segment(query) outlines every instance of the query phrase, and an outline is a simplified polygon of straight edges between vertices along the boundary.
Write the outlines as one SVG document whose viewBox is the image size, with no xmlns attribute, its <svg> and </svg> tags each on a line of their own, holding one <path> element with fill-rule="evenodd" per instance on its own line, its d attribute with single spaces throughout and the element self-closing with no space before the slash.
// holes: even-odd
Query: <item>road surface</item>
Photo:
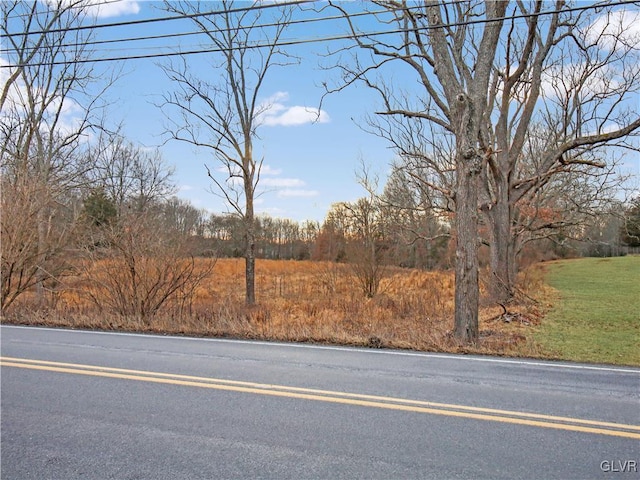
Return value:
<svg viewBox="0 0 640 480">
<path fill-rule="evenodd" d="M 306 478 L 533 479 L 640 478 L 640 369 L 604 366 L 304 345 L 140 335 L 1 326 L 1 477 L 8 479 L 136 479 Z"/>
</svg>

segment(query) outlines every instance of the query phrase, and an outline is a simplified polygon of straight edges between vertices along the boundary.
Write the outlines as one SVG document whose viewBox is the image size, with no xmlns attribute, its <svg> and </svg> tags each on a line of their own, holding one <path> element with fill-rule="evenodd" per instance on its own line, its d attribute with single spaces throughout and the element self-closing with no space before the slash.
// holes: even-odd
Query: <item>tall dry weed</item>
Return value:
<svg viewBox="0 0 640 480">
<path fill-rule="evenodd" d="M 244 305 L 244 259 L 220 259 L 209 273 L 203 259 L 197 259 L 195 266 L 197 272 L 208 272 L 189 293 L 188 306 L 176 301 L 166 303 L 153 315 L 143 321 L 134 315 L 121 315 L 98 310 L 96 306 L 86 300 L 87 296 L 100 296 L 105 286 L 92 277 L 89 269 L 62 293 L 56 309 L 45 316 L 28 310 L 28 301 L 16 310 L 12 321 L 43 324 L 71 326 L 79 328 L 116 329 L 182 334 L 341 344 L 440 351 L 462 351 L 486 353 L 532 354 L 526 339 L 532 305 L 522 308 L 520 321 L 505 324 L 501 318 L 499 306 L 482 307 L 480 323 L 481 338 L 477 345 L 471 346 L 458 344 L 451 335 L 454 306 L 454 278 L 452 272 L 433 272 L 396 268 L 391 269 L 381 283 L 379 295 L 366 299 L 347 265 L 324 262 L 268 260 L 258 260 L 256 267 L 257 306 L 249 308 Z M 541 276 L 533 272 L 524 275 L 524 287 L 535 288 L 541 284 Z"/>
</svg>

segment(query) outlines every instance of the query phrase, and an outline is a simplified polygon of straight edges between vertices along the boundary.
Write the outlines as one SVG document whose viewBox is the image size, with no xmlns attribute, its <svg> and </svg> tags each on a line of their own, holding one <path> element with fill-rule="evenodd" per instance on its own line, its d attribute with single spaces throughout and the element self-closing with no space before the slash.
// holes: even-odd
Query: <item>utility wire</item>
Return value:
<svg viewBox="0 0 640 480">
<path fill-rule="evenodd" d="M 101 40 L 93 40 L 84 42 L 68 43 L 59 45 L 60 48 L 66 48 L 70 47 L 75 48 L 81 46 L 143 41 L 182 37 L 200 35 L 204 33 L 201 29 L 197 31 L 183 32 L 125 38 Z M 330 16 L 293 20 L 287 22 L 287 25 L 294 25 L 320 22 L 344 19 L 343 15 Z M 229 32 L 233 30 L 259 29 L 279 26 L 281 23 L 276 22 L 272 23 L 260 24 L 246 26 L 241 25 L 236 28 L 226 28 L 213 30 L 210 32 L 219 33 Z M 373 16 L 386 13 L 390 13 L 389 10 L 379 10 L 375 11 L 363 11 L 350 14 L 351 17 Z M 0 52 L 5 53 L 15 52 L 15 48 L 1 48 Z M 36 47 L 26 47 L 25 50 L 30 50 Z"/>
<path fill-rule="evenodd" d="M 276 46 L 280 47 L 354 39 L 420 31 L 426 31 L 438 28 L 444 28 L 491 23 L 499 21 L 531 18 L 555 14 L 619 6 L 638 3 L 638 0 L 617 0 L 619 1 L 580 6 L 564 9 L 544 11 L 533 13 L 514 15 L 491 19 L 479 19 L 460 22 L 449 23 L 435 26 L 427 25 L 418 28 L 385 30 L 384 31 L 352 33 L 321 37 L 285 40 L 279 42 Z M 273 43 L 255 43 L 240 47 L 232 46 L 225 48 L 210 48 L 157 53 L 152 54 L 129 55 L 88 59 L 78 59 L 71 61 L 62 61 L 39 63 L 0 65 L 0 68 L 14 68 L 28 66 L 57 65 L 108 62 L 146 59 L 213 53 L 229 52 L 240 48 L 249 49 L 256 49 L 272 47 Z M 312 20 L 312 19 L 298 21 L 303 24 Z M 298 4 L 304 2 L 287 2 L 291 4 Z M 181 17 L 167 17 L 166 19 L 183 18 Z M 283 2 L 276 5 L 283 5 Z"/>
<path fill-rule="evenodd" d="M 62 8 L 63 11 L 68 11 L 74 9 L 86 9 L 90 8 L 99 7 L 103 5 L 107 5 L 121 2 L 123 0 L 103 0 L 103 1 L 92 3 L 88 6 L 86 3 L 78 2 L 82 4 L 71 5 L 63 7 Z M 19 18 L 27 18 L 32 15 L 29 13 L 25 13 L 8 16 L 5 18 L 8 20 L 13 20 Z M 4 3 L 8 0 L 3 0 Z M 49 33 L 49 30 L 45 31 Z M 23 2 L 25 0 L 20 0 Z"/>
<path fill-rule="evenodd" d="M 96 29 L 108 27 L 113 27 L 128 26 L 140 24 L 170 21 L 192 18 L 197 18 L 203 16 L 217 15 L 243 12 L 262 9 L 277 8 L 284 6 L 300 5 L 308 3 L 314 3 L 314 0 L 290 0 L 286 2 L 274 2 L 256 3 L 248 7 L 240 7 L 223 10 L 218 10 L 206 12 L 197 12 L 190 14 L 177 15 L 168 17 L 159 17 L 118 22 L 107 23 L 92 25 L 85 25 L 73 27 L 16 33 L 5 33 L 8 37 L 28 35 L 39 35 L 49 33 L 56 33 L 89 29 Z M 464 0 L 449 0 L 440 2 L 439 6 L 453 5 L 461 2 Z M 90 7 L 113 3 L 117 3 L 122 0 L 104 0 L 102 2 L 90 5 Z M 421 8 L 421 5 L 414 6 L 398 7 L 396 9 L 409 10 Z M 9 17 L 9 19 L 25 17 L 29 17 L 31 14 L 22 14 Z M 66 8 L 88 8 L 86 7 L 74 6 Z M 377 12 L 365 12 L 365 14 L 374 14 Z M 384 10 L 383 12 L 387 12 L 390 10 Z"/>
<path fill-rule="evenodd" d="M 241 7 L 230 9 L 179 15 L 167 17 L 160 17 L 102 24 L 71 27 L 16 33 L 5 32 L 4 36 L 11 37 L 57 33 L 89 29 L 93 30 L 105 27 L 115 27 L 176 20 L 196 18 L 204 16 L 210 16 L 249 11 L 251 10 L 272 8 L 290 5 L 296 5 L 308 3 L 313 3 L 313 0 L 293 0 L 286 2 L 278 2 L 255 5 L 250 7 Z M 167 38 L 193 35 L 203 33 L 199 31 L 190 33 L 180 33 L 107 40 L 99 40 L 84 42 L 81 45 L 110 43 Z M 349 14 L 350 18 L 366 15 L 374 15 L 390 13 L 395 10 L 409 11 L 423 8 L 423 5 L 395 7 L 392 11 L 388 9 L 373 11 L 365 11 Z M 290 21 L 289 24 L 307 23 L 325 20 L 342 19 L 345 15 L 335 15 L 335 16 L 297 20 Z M 437 6 L 447 6 L 462 3 L 463 0 L 440 1 Z M 277 26 L 277 23 L 243 27 L 238 25 L 238 29 L 257 28 Z M 105 0 L 90 6 L 115 3 L 121 0 Z M 78 47 L 79 43 L 58 45 L 62 47 Z M 29 13 L 8 18 L 29 17 Z M 13 49 L 0 49 L 3 52 L 9 52 Z M 216 32 L 230 31 L 230 29 L 221 29 Z M 79 5 L 68 8 L 81 8 Z"/>
<path fill-rule="evenodd" d="M 39 35 L 51 33 L 56 33 L 85 30 L 89 29 L 94 30 L 102 28 L 109 28 L 162 22 L 187 19 L 195 18 L 205 16 L 228 14 L 245 12 L 253 10 L 262 10 L 271 8 L 304 4 L 313 2 L 313 0 L 290 0 L 290 1 L 259 4 L 246 7 L 239 7 L 230 9 L 188 14 L 176 15 L 168 17 L 159 17 L 127 21 L 115 22 L 91 25 L 83 25 L 72 27 L 26 32 L 27 35 Z M 24 36 L 24 33 L 7 33 L 4 35 L 10 37 L 19 36 Z"/>
</svg>

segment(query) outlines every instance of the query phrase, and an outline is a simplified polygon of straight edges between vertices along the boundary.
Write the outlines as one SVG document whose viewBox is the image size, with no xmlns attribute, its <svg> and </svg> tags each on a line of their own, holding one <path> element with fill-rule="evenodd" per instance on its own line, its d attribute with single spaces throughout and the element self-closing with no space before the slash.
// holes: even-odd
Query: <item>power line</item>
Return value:
<svg viewBox="0 0 640 480">
<path fill-rule="evenodd" d="M 103 1 L 89 4 L 91 5 L 83 4 L 77 4 L 66 6 L 62 10 L 67 11 L 74 9 L 85 9 L 99 7 L 105 5 L 117 3 L 121 2 L 121 0 L 101 0 Z M 31 16 L 28 12 L 23 14 L 18 14 L 6 17 L 7 20 L 11 20 L 19 18 L 27 18 Z M 2 0 L 6 2 L 8 0 Z"/>
<path fill-rule="evenodd" d="M 124 38 L 117 39 L 97 40 L 93 40 L 84 42 L 68 43 L 59 45 L 60 48 L 66 48 L 70 47 L 75 48 L 81 46 L 143 41 L 173 38 L 200 35 L 204 33 L 202 30 L 195 31 L 163 34 Z M 330 16 L 295 20 L 288 21 L 286 25 L 294 25 L 310 23 L 317 23 L 327 21 L 344 19 L 343 15 Z M 279 22 L 270 23 L 247 26 L 239 26 L 236 28 L 226 28 L 213 30 L 209 32 L 218 33 L 229 32 L 233 30 L 256 29 L 280 26 Z M 350 14 L 350 17 L 355 17 L 368 16 L 389 13 L 389 10 L 379 10 L 375 11 L 363 11 Z M 0 52 L 5 53 L 15 52 L 15 48 L 2 48 Z M 36 47 L 26 47 L 25 50 L 30 50 Z"/>
<path fill-rule="evenodd" d="M 531 18 L 555 14 L 596 9 L 607 7 L 612 7 L 638 3 L 637 0 L 619 0 L 614 2 L 595 4 L 570 8 L 507 16 L 493 19 L 480 19 L 444 24 L 435 26 L 427 25 L 418 28 L 396 29 L 373 32 L 350 33 L 330 36 L 285 40 L 277 43 L 277 47 L 293 46 L 314 43 L 320 43 L 371 37 L 427 30 L 438 28 L 475 25 L 501 21 Z M 129 55 L 88 59 L 77 59 L 69 62 L 65 61 L 47 62 L 46 65 L 57 65 L 95 63 L 147 59 L 211 53 L 218 53 L 236 50 L 240 47 L 231 46 L 227 48 L 212 48 L 165 52 L 151 54 Z M 247 49 L 256 49 L 272 47 L 273 43 L 255 43 L 241 47 Z M 0 68 L 14 68 L 28 66 L 39 66 L 45 64 L 34 63 L 24 64 L 0 65 Z M 296 21 L 303 24 L 315 20 L 311 19 Z M 297 4 L 305 2 L 287 2 L 291 4 Z M 172 19 L 181 17 L 166 17 Z M 284 5 L 283 2 L 276 5 Z M 380 13 L 389 12 L 386 10 Z"/>
<path fill-rule="evenodd" d="M 298 5 L 306 3 L 312 3 L 314 0 L 289 0 L 291 1 L 259 4 L 246 7 L 240 7 L 229 9 L 205 12 L 199 12 L 188 14 L 177 15 L 168 17 L 159 17 L 127 21 L 115 22 L 91 25 L 83 25 L 72 27 L 27 32 L 17 33 L 5 33 L 5 36 L 11 37 L 29 35 L 37 35 L 85 30 L 89 29 L 94 30 L 102 28 L 107 28 L 136 25 L 187 19 L 195 18 L 205 16 L 238 13 L 254 10 L 262 10 L 271 8 Z"/>
<path fill-rule="evenodd" d="M 200 29 L 199 31 L 189 32 L 172 33 L 157 35 L 134 37 L 119 39 L 99 40 L 62 44 L 56 46 L 60 48 L 73 48 L 84 47 L 88 45 L 95 45 L 139 41 L 164 39 L 198 35 L 205 33 Z M 287 25 L 293 25 L 344 19 L 344 15 L 338 15 L 287 21 Z M 220 33 L 246 29 L 274 27 L 281 24 L 277 23 L 258 24 L 249 26 L 244 26 L 240 25 L 236 28 L 227 28 L 211 30 L 207 33 Z M 365 11 L 350 13 L 349 18 L 368 16 L 373 16 L 392 13 L 387 9 L 381 10 Z M 151 21 L 158 21 L 205 16 L 209 15 L 213 12 L 205 12 L 181 17 L 164 17 L 147 20 Z M 441 2 L 440 6 L 454 5 L 462 0 L 450 0 Z M 217 11 L 212 13 L 223 13 L 243 10 L 241 11 L 249 10 L 249 8 L 238 8 L 240 9 Z M 8 48 L 4 49 L 0 49 L 0 53 L 7 53 L 16 52 L 16 48 Z M 138 50 L 147 49 L 167 48 L 163 46 L 156 46 L 154 47 L 145 47 L 135 48 Z M 417 6 L 401 7 L 402 10 L 408 11 L 421 7 Z M 25 47 L 22 52 L 31 50 L 36 47 Z M 94 61 L 116 61 L 108 58 L 103 60 L 99 59 Z M 270 7 L 283 5 L 283 2 L 278 4 L 271 4 Z M 103 49 L 102 51 L 113 51 L 113 49 Z M 304 3 L 306 2 L 297 1 L 292 3 Z M 36 32 L 27 32 L 25 35 L 31 34 Z M 163 56 L 163 53 L 158 53 L 157 56 Z M 126 56 L 129 58 L 134 59 L 134 56 Z M 59 30 L 49 30 L 50 33 Z M 206 53 L 210 50 L 205 50 L 201 53 Z M 84 63 L 95 60 L 88 60 L 83 62 Z M 126 23 L 137 23 L 135 21 Z M 301 43 L 308 43 L 306 40 Z"/>
<path fill-rule="evenodd" d="M 141 23 L 162 22 L 162 21 L 184 19 L 221 14 L 231 13 L 255 9 L 258 7 L 245 7 L 233 9 L 187 14 L 182 16 L 162 17 L 88 26 L 73 27 L 21 33 L 6 33 L 8 37 L 72 31 L 76 30 L 129 25 Z M 140 41 L 182 37 L 200 35 L 204 32 L 200 30 L 192 32 L 186 32 L 105 40 L 94 40 L 56 45 L 60 48 L 65 48 L 69 47 L 76 48 L 81 46 Z M 333 20 L 345 19 L 343 14 L 331 16 L 287 21 L 287 25 L 292 25 Z M 278 26 L 280 23 L 270 23 L 249 26 L 245 27 L 241 25 L 236 28 L 216 29 L 211 32 L 219 33 L 252 28 L 262 28 Z M 362 11 L 349 14 L 349 18 L 392 13 L 389 9 L 373 11 Z M 260 6 L 260 8 L 268 8 L 290 4 L 292 5 L 306 3 L 310 0 L 298 0 L 287 3 L 276 3 Z M 462 0 L 449 0 L 440 2 L 438 6 L 446 6 L 461 3 Z M 396 8 L 396 10 L 408 11 L 423 8 L 419 6 L 405 6 Z M 15 48 L 0 49 L 1 54 L 15 52 Z M 98 4 L 93 4 L 90 6 L 112 3 L 120 0 L 106 0 Z M 36 47 L 25 47 L 26 52 Z"/>
</svg>

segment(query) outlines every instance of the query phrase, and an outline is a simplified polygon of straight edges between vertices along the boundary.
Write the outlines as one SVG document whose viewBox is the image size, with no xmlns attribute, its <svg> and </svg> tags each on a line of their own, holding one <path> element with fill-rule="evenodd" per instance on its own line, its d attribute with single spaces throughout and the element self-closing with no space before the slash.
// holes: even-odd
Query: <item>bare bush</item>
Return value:
<svg viewBox="0 0 640 480">
<path fill-rule="evenodd" d="M 349 265 L 359 287 L 363 294 L 368 298 L 372 298 L 378 294 L 382 280 L 387 274 L 389 269 L 384 263 L 384 247 L 364 240 L 350 242 L 347 246 L 347 256 L 349 260 Z"/>
<path fill-rule="evenodd" d="M 59 277 L 69 270 L 69 264 L 61 253 L 67 250 L 74 231 L 72 223 L 60 221 L 68 213 L 66 207 L 54 201 L 49 186 L 35 179 L 22 175 L 11 179 L 3 177 L 0 183 L 1 212 L 0 217 L 0 277 L 1 281 L 0 300 L 0 311 L 4 312 L 20 295 L 37 285 L 58 281 Z"/>
<path fill-rule="evenodd" d="M 209 259 L 196 265 L 194 259 L 186 255 L 186 237 L 175 233 L 161 232 L 159 220 L 150 213 L 125 216 L 115 225 L 102 229 L 101 245 L 107 245 L 106 248 L 94 249 L 88 248 L 85 268 L 92 282 L 92 287 L 87 290 L 90 299 L 99 307 L 124 317 L 133 317 L 145 323 L 161 309 L 172 302 L 180 308 L 186 308 L 191 304 L 197 287 L 210 276 L 215 265 L 215 260 Z"/>
</svg>

